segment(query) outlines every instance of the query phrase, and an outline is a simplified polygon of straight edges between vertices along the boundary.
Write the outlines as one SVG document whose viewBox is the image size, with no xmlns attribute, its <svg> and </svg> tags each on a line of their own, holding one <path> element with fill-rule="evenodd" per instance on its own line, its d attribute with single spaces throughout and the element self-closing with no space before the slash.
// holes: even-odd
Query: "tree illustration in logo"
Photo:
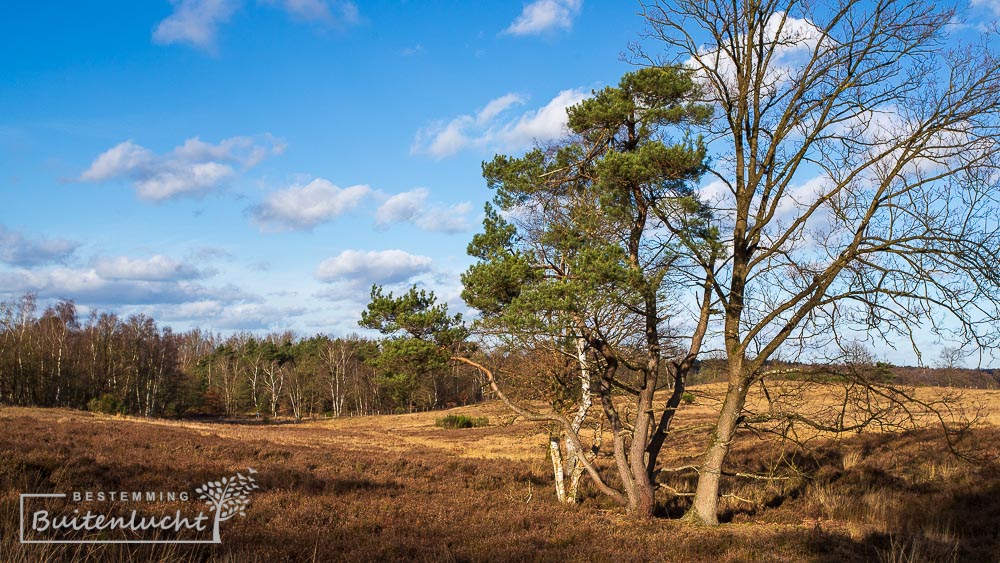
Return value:
<svg viewBox="0 0 1000 563">
<path fill-rule="evenodd" d="M 252 491 L 259 489 L 253 475 L 257 473 L 253 468 L 248 468 L 248 475 L 237 472 L 235 476 L 224 477 L 219 481 L 211 481 L 194 490 L 199 494 L 198 498 L 206 500 L 206 504 L 213 507 L 215 514 L 213 533 L 213 543 L 221 543 L 220 528 L 220 523 L 228 520 L 236 515 L 245 516 L 245 510 L 250 502 L 249 496 Z"/>
</svg>

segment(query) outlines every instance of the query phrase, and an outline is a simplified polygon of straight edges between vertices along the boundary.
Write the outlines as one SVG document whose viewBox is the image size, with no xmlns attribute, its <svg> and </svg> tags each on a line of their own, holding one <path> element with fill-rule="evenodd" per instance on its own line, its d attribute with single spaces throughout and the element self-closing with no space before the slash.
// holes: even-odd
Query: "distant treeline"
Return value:
<svg viewBox="0 0 1000 563">
<path fill-rule="evenodd" d="M 225 338 L 196 329 L 180 333 L 158 327 L 153 318 L 138 314 L 124 318 L 111 313 L 92 312 L 86 319 L 80 319 L 73 301 L 62 301 L 39 312 L 35 295 L 28 294 L 17 300 L 0 302 L 0 403 L 24 406 L 65 407 L 142 416 L 186 416 L 213 415 L 274 417 L 345 416 L 411 412 L 482 401 L 484 383 L 476 371 L 458 366 L 415 374 L 385 369 L 379 361 L 380 342 L 359 337 L 333 338 L 323 335 L 304 338 L 288 332 L 256 336 L 245 331 Z"/>
<path fill-rule="evenodd" d="M 869 377 L 876 381 L 909 387 L 932 386 L 944 386 L 960 388 L 989 389 L 1000 389 L 1000 368 L 974 369 L 955 367 L 900 366 L 882 362 L 878 362 L 869 367 Z M 841 366 L 827 366 L 812 364 L 776 361 L 768 363 L 768 373 L 772 379 L 801 379 L 806 376 L 815 379 L 831 378 L 835 379 Z M 726 381 L 726 365 L 724 360 L 708 359 L 699 362 L 697 368 L 690 377 L 689 384 L 720 382 Z"/>
<path fill-rule="evenodd" d="M 39 312 L 35 295 L 28 294 L 15 301 L 0 301 L 0 403 L 20 406 L 63 407 L 140 416 L 244 416 L 275 417 L 350 416 L 401 413 L 463 405 L 481 401 L 488 388 L 478 371 L 459 365 L 430 369 L 417 369 L 383 356 L 383 342 L 359 337 L 333 338 L 323 335 L 300 337 L 289 331 L 259 336 L 244 331 L 225 338 L 196 329 L 180 333 L 158 327 L 153 318 L 138 314 L 124 318 L 111 313 L 94 312 L 81 321 L 73 301 L 61 301 Z M 899 367 L 878 362 L 882 380 L 902 385 L 944 385 L 967 388 L 1000 388 L 1000 371 L 951 368 Z M 689 384 L 725 381 L 725 362 L 711 359 L 699 362 L 690 375 Z M 513 371 L 537 374 L 562 365 L 558 359 L 513 356 L 519 358 Z M 773 377 L 795 378 L 807 373 L 815 375 L 822 365 L 772 363 Z M 527 396 L 536 394 L 530 376 L 508 380 L 510 386 L 527 385 Z"/>
</svg>

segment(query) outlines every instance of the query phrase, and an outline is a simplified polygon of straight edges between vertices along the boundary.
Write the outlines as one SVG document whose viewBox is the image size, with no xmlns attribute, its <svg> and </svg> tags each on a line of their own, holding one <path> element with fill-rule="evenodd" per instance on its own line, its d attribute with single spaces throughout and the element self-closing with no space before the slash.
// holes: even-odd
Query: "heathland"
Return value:
<svg viewBox="0 0 1000 563">
<path fill-rule="evenodd" d="M 851 561 L 996 560 L 1000 555 L 997 526 L 1000 521 L 999 391 L 966 390 L 956 406 L 979 414 L 980 422 L 949 441 L 931 421 L 907 432 L 883 432 L 873 428 L 841 436 L 801 436 L 798 447 L 746 433 L 738 435 L 727 470 L 763 473 L 778 461 L 798 471 L 775 481 L 731 476 L 724 484 L 720 527 L 694 527 L 668 517 L 683 514 L 694 477 L 684 472 L 660 474 L 660 517 L 639 526 L 584 482 L 582 503 L 571 507 L 556 501 L 546 446 L 548 431 L 543 425 L 516 419 L 498 402 L 425 413 L 303 421 L 170 420 L 107 416 L 68 409 L 0 408 L 0 559 L 7 561 L 253 561 L 408 560 Z M 198 484 L 250 467 L 255 468 L 260 487 L 244 516 L 223 524 L 222 545 L 20 545 L 17 539 L 19 494 L 89 490 L 192 491 Z M 675 428 L 676 447 L 665 464 L 678 468 L 698 462 L 724 385 L 693 386 L 694 402 L 682 404 L 684 424 Z M 489 426 L 446 430 L 437 424 L 447 414 L 489 419 Z M 832 397 L 821 390 L 804 399 L 818 407 Z M 929 398 L 947 393 L 943 388 L 918 388 L 918 396 Z"/>
</svg>

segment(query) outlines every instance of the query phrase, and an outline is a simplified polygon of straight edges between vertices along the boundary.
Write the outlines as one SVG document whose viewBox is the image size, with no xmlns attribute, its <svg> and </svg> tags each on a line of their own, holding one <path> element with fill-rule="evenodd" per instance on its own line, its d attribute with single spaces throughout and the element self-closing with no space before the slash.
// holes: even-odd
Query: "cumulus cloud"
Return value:
<svg viewBox="0 0 1000 563">
<path fill-rule="evenodd" d="M 469 231 L 467 216 L 471 209 L 471 203 L 465 202 L 447 207 L 435 206 L 430 206 L 426 203 L 430 192 L 423 187 L 390 196 L 376 211 L 375 218 L 377 227 L 384 228 L 396 223 L 411 223 L 424 230 L 432 232 L 455 233 Z"/>
<path fill-rule="evenodd" d="M 155 255 L 147 259 L 135 259 L 124 256 L 112 257 L 101 257 L 94 260 L 94 271 L 102 278 L 106 280 L 163 281 L 190 280 L 205 277 L 209 272 L 201 270 L 190 264 L 162 255 Z"/>
<path fill-rule="evenodd" d="M 0 261 L 16 266 L 35 266 L 48 263 L 56 263 L 64 261 L 80 246 L 78 242 L 60 239 L 40 240 L 29 240 L 21 232 L 10 230 L 0 223 Z"/>
<path fill-rule="evenodd" d="M 418 217 L 415 223 L 421 229 L 432 232 L 453 233 L 469 232 L 468 215 L 472 209 L 472 204 L 468 202 L 462 202 L 445 208 L 439 207 L 432 207 Z"/>
<path fill-rule="evenodd" d="M 563 137 L 567 132 L 567 120 L 566 109 L 588 98 L 590 94 L 580 88 L 562 91 L 543 107 L 512 116 L 510 110 L 514 106 L 526 103 L 523 97 L 515 94 L 507 94 L 491 101 L 474 114 L 458 116 L 450 120 L 434 123 L 418 131 L 411 147 L 411 154 L 425 154 L 438 159 L 448 157 L 468 148 L 497 148 L 505 150 L 516 150 L 525 148 L 535 142 L 543 142 Z"/>
<path fill-rule="evenodd" d="M 574 19 L 579 13 L 583 0 L 537 0 L 524 6 L 522 12 L 502 33 L 514 35 L 530 35 L 543 33 L 555 29 L 570 29 Z"/>
<path fill-rule="evenodd" d="M 254 167 L 268 156 L 282 153 L 286 146 L 266 134 L 261 140 L 242 136 L 225 139 L 216 144 L 207 143 L 196 137 L 189 139 L 182 145 L 163 155 L 158 155 L 130 140 L 121 143 L 99 155 L 79 177 L 82 182 L 102 182 L 121 180 L 130 182 L 141 199 L 159 201 L 185 195 L 202 195 L 215 189 L 237 174 L 237 169 L 244 170 Z"/>
<path fill-rule="evenodd" d="M 250 209 L 250 213 L 255 223 L 265 230 L 308 230 L 319 224 L 329 221 L 355 208 L 372 192 L 367 185 L 357 185 L 346 188 L 340 188 L 325 179 L 318 178 L 303 186 L 297 185 L 269 194 L 263 203 Z"/>
<path fill-rule="evenodd" d="M 567 120 L 566 109 L 579 103 L 591 95 L 587 92 L 580 90 L 564 90 L 542 108 L 521 115 L 516 122 L 505 125 L 498 133 L 498 137 L 504 146 L 522 147 L 534 141 L 542 141 L 555 139 L 567 133 Z"/>
<path fill-rule="evenodd" d="M 219 300 L 229 302 L 239 302 L 256 301 L 256 297 L 247 294 L 235 286 L 208 287 L 189 280 L 153 280 L 109 279 L 102 276 L 95 268 L 81 269 L 60 267 L 46 270 L 20 270 L 9 272 L 0 272 L 0 292 L 15 295 L 29 291 L 36 292 L 40 298 L 68 298 L 90 305 L 112 306 L 146 304 L 174 304 L 205 300 Z"/>
<path fill-rule="evenodd" d="M 401 250 L 368 251 L 346 250 L 336 256 L 325 260 L 318 265 L 315 274 L 317 279 L 324 282 L 345 282 L 353 284 L 367 284 L 374 283 L 387 284 L 401 282 L 431 270 L 432 260 L 428 256 L 413 255 Z"/>
<path fill-rule="evenodd" d="M 383 203 L 376 211 L 375 217 L 377 226 L 384 227 L 394 223 L 411 221 L 423 208 L 429 193 L 428 189 L 418 188 L 407 192 L 403 192 L 392 196 Z"/>
<path fill-rule="evenodd" d="M 159 23 L 153 32 L 152 39 L 160 44 L 184 43 L 204 50 L 215 51 L 215 37 L 219 26 L 229 21 L 232 15 L 239 6 L 239 2 L 235 0 L 173 0 L 174 10 L 170 15 Z"/>
</svg>

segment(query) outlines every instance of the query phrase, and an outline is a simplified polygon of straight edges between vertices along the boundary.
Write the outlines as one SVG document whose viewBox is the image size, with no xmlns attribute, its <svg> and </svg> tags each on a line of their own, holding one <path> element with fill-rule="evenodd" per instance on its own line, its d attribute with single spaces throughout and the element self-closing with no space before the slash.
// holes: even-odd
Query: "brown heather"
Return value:
<svg viewBox="0 0 1000 563">
<path fill-rule="evenodd" d="M 441 412 L 265 425 L 114 418 L 60 409 L 0 408 L 0 561 L 351 561 L 384 560 L 451 561 L 1000 561 L 1000 464 L 996 461 L 1000 432 L 990 417 L 962 442 L 984 459 L 972 462 L 954 457 L 934 428 L 898 434 L 865 433 L 842 438 L 814 437 L 808 451 L 793 450 L 741 433 L 726 470 L 760 472 L 782 455 L 802 471 L 799 477 L 777 481 L 731 478 L 724 482 L 720 519 L 728 524 L 715 528 L 697 528 L 673 519 L 687 509 L 687 497 L 672 497 L 667 490 L 689 491 L 695 476 L 677 472 L 665 477 L 658 498 L 661 518 L 637 525 L 587 487 L 583 504 L 574 508 L 556 503 L 545 453 L 546 431 L 533 423 L 515 421 L 496 403 Z M 20 545 L 17 538 L 19 493 L 132 490 L 183 491 L 247 467 L 256 468 L 262 489 L 254 495 L 246 516 L 222 524 L 222 545 Z M 679 447 L 665 463 L 680 466 L 694 462 L 707 437 L 712 402 L 725 391 L 719 384 L 695 387 L 696 404 L 682 406 L 684 423 L 673 432 Z M 450 430 L 434 426 L 443 413 L 490 417 L 492 427 Z M 969 391 L 963 400 L 993 408 L 1000 405 L 1000 392 Z"/>
</svg>

